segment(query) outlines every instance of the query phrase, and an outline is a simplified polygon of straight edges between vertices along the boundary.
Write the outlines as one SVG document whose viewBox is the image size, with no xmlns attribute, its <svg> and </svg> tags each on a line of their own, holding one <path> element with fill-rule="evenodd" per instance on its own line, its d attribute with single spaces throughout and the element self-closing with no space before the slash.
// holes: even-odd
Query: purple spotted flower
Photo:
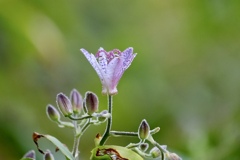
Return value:
<svg viewBox="0 0 240 160">
<path fill-rule="evenodd" d="M 84 49 L 80 49 L 97 73 L 101 81 L 102 85 L 102 93 L 105 94 L 113 95 L 118 93 L 117 88 L 118 83 L 124 72 L 130 65 L 137 53 L 133 53 L 133 48 L 130 47 L 128 48 L 122 52 L 120 50 L 116 49 L 113 50 L 108 52 L 106 51 L 102 48 L 100 48 L 96 54 L 95 56 Z"/>
</svg>

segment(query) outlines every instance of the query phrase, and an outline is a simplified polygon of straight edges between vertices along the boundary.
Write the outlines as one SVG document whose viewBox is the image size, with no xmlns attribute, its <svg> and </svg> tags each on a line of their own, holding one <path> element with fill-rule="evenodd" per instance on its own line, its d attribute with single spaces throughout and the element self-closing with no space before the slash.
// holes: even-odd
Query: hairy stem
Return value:
<svg viewBox="0 0 240 160">
<path fill-rule="evenodd" d="M 151 137 L 153 136 L 149 136 L 147 140 L 151 143 L 153 143 L 151 144 L 155 146 L 161 151 L 162 159 L 163 160 L 165 159 L 164 153 L 168 153 L 168 151 L 164 148 Z"/>
<path fill-rule="evenodd" d="M 137 137 L 138 136 L 138 132 L 134 132 L 120 131 L 110 131 L 110 135 L 113 136 L 117 137 L 120 136 L 124 136 Z M 158 132 L 160 129 L 161 128 L 157 127 L 152 130 L 150 130 L 150 134 L 152 135 Z"/>
<path fill-rule="evenodd" d="M 80 136 L 76 136 L 75 134 L 74 138 L 74 142 L 73 155 L 75 158 L 75 160 L 78 160 L 79 154 L 78 156 L 79 153 L 78 148 L 80 140 Z"/>
<path fill-rule="evenodd" d="M 89 118 L 86 123 L 85 123 L 81 129 L 80 133 L 79 131 L 79 127 L 77 123 L 77 121 L 73 121 L 75 127 L 74 138 L 73 152 L 73 156 L 77 159 L 74 160 L 78 160 L 79 159 L 79 155 L 78 155 L 79 153 L 78 148 L 81 136 L 89 126 L 91 124 Z"/>
<path fill-rule="evenodd" d="M 110 135 L 111 128 L 112 124 L 112 116 L 111 116 L 110 116 L 107 121 L 107 124 L 106 129 L 100 142 L 100 146 L 104 145 L 104 144 Z M 113 97 L 112 95 L 108 95 L 108 112 L 112 115 L 112 103 Z"/>
<path fill-rule="evenodd" d="M 80 138 L 80 136 L 78 136 L 78 132 L 79 128 L 77 122 L 78 121 L 73 120 L 74 128 L 75 128 L 74 133 L 74 140 L 73 149 L 72 153 L 73 151 L 73 156 L 74 156 L 76 160 L 78 160 L 78 156 L 79 158 L 78 153 L 79 153 L 78 149 Z"/>
<path fill-rule="evenodd" d="M 82 120 L 92 118 L 92 116 L 90 115 L 86 115 L 88 116 L 77 117 L 71 116 L 67 117 L 74 121 L 78 120 Z"/>
<path fill-rule="evenodd" d="M 118 131 L 110 131 L 110 135 L 115 136 L 124 136 L 137 137 L 138 136 L 138 132 L 132 132 Z"/>
</svg>

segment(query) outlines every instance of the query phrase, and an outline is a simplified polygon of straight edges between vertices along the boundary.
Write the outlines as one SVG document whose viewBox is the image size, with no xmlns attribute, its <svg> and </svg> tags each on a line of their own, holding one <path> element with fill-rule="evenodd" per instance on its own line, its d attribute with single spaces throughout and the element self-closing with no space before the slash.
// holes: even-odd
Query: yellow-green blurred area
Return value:
<svg viewBox="0 0 240 160">
<path fill-rule="evenodd" d="M 104 0 L 57 0 L 0 0 L 0 159 L 14 160 L 19 159 L 30 149 L 38 150 L 32 140 L 32 132 L 54 135 L 71 149 L 73 142 L 73 133 L 71 129 L 60 128 L 46 117 L 46 104 L 56 105 L 56 95 L 61 92 L 68 95 L 74 87 L 84 96 L 86 91 L 93 91 L 99 96 L 100 104 L 100 111 L 107 108 L 107 97 L 101 94 L 101 85 L 98 77 L 79 49 L 84 48 L 92 53 L 96 53 L 100 46 L 107 50 L 117 48 L 122 51 L 129 47 L 133 47 L 137 56 L 124 74 L 118 86 L 118 95 L 114 96 L 113 123 L 113 130 L 137 131 L 139 125 L 142 119 L 146 119 L 152 128 L 159 126 L 162 130 L 153 137 L 161 144 L 167 144 L 169 150 L 178 154 L 185 160 L 223 160 L 228 159 L 235 160 L 240 159 L 240 21 L 240 0 L 203 0 L 199 1 L 185 0 L 153 0 L 149 1 L 121 0 L 108 1 Z M 91 150 L 94 146 L 94 138 L 97 133 L 104 134 L 105 123 L 99 126 L 91 126 L 83 136 L 80 143 L 81 159 L 89 159 Z M 110 138 L 107 144 L 126 146 L 130 142 L 138 142 L 138 138 Z M 43 139 L 39 141 L 41 149 L 50 148 L 58 159 L 64 159 L 59 152 L 54 153 L 54 147 Z M 42 159 L 42 155 L 37 152 L 38 159 Z"/>
</svg>

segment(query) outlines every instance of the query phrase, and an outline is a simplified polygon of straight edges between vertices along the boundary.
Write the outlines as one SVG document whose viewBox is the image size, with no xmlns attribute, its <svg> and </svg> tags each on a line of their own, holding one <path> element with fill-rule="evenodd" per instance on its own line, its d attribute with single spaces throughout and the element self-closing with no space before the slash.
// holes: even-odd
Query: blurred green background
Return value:
<svg viewBox="0 0 240 160">
<path fill-rule="evenodd" d="M 100 102 L 100 109 L 106 109 L 106 97 L 101 94 L 101 85 L 98 77 L 79 49 L 84 48 L 93 53 L 97 52 L 99 47 L 109 50 L 116 48 L 123 50 L 130 46 L 134 48 L 134 52 L 139 53 L 130 68 L 125 72 L 118 86 L 119 94 L 114 97 L 113 129 L 118 130 L 137 131 L 139 123 L 145 118 L 152 128 L 160 126 L 162 130 L 153 137 L 161 144 L 167 144 L 170 151 L 178 153 L 183 159 L 208 160 L 240 159 L 240 39 L 240 1 L 234 0 L 205 0 L 199 1 L 185 0 L 181 1 L 173 0 L 132 1 L 126 0 L 113 1 L 101 0 L 60 0 L 56 1 L 50 0 L 0 0 L 0 159 L 14 160 L 19 159 L 30 149 L 37 150 L 31 138 L 34 131 L 55 136 L 70 148 L 73 141 L 71 130 L 58 128 L 54 123 L 47 119 L 45 112 L 46 104 L 55 104 L 56 93 L 62 92 L 68 95 L 74 87 L 83 94 L 89 90 L 98 94 Z M 90 152 L 94 145 L 93 139 L 98 132 L 103 133 L 105 124 L 100 126 L 91 126 L 81 140 L 80 148 L 82 159 L 88 159 Z M 111 138 L 108 143 L 120 145 L 125 145 L 131 142 L 136 142 L 137 138 Z M 44 149 L 43 144 L 52 146 L 43 140 L 39 143 Z M 61 153 L 55 153 L 56 158 L 61 160 Z M 41 154 L 37 153 L 38 159 L 42 159 Z"/>
</svg>

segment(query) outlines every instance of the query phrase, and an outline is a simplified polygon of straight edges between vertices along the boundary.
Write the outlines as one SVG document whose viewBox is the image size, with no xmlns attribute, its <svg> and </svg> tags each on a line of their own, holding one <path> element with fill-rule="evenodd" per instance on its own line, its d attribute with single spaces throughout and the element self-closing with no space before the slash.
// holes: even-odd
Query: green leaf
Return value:
<svg viewBox="0 0 240 160">
<path fill-rule="evenodd" d="M 33 139 L 35 143 L 36 144 L 39 151 L 40 152 L 44 154 L 44 152 L 40 149 L 38 144 L 37 142 L 39 138 L 43 137 L 45 138 L 54 144 L 57 148 L 59 150 L 64 154 L 67 159 L 71 160 L 75 160 L 75 159 L 72 154 L 64 144 L 62 143 L 56 138 L 50 135 L 45 135 L 34 132 L 33 135 Z"/>
<path fill-rule="evenodd" d="M 110 160 L 114 159 L 110 157 L 114 157 L 120 160 L 143 160 L 143 158 L 135 152 L 125 147 L 112 145 L 106 145 L 104 146 L 98 146 L 92 150 L 92 154 L 90 159 L 93 160 Z"/>
</svg>

